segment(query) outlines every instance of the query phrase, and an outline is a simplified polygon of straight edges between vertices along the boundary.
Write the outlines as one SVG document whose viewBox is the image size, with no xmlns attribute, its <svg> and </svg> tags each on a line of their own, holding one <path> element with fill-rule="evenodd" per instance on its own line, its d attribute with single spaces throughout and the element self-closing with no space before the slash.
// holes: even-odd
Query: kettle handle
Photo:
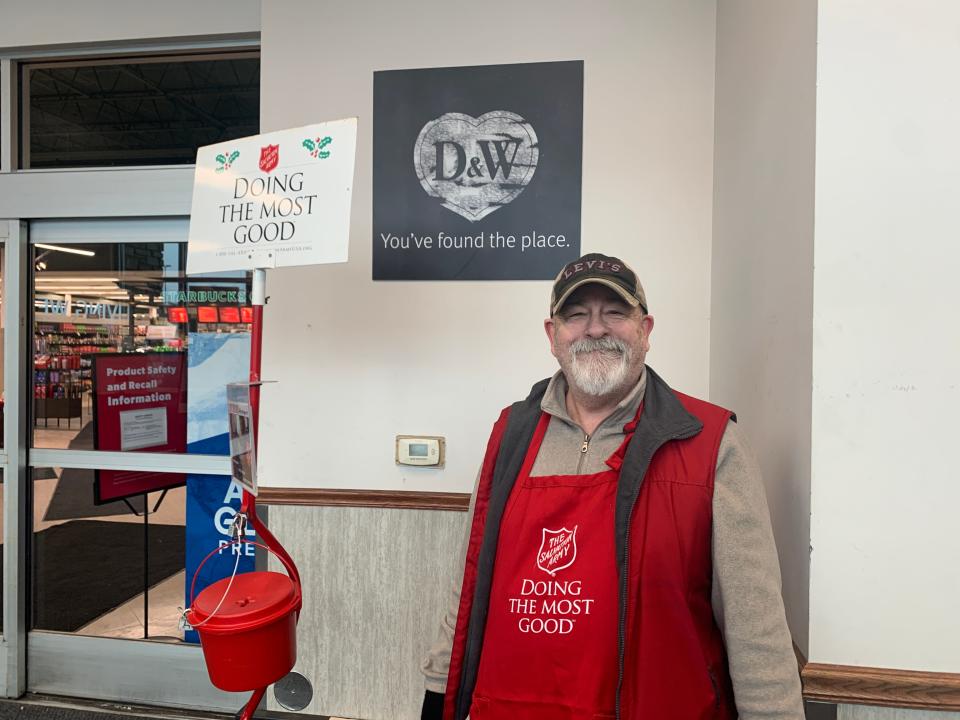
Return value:
<svg viewBox="0 0 960 720">
<path fill-rule="evenodd" d="M 234 540 L 227 544 L 215 548 L 201 561 L 196 570 L 193 577 L 190 588 L 190 606 L 192 607 L 195 597 L 195 587 L 197 579 L 202 568 L 212 556 L 221 552 L 224 548 L 240 544 L 248 544 L 253 545 L 274 554 L 284 567 L 288 575 L 294 583 L 298 594 L 301 595 L 301 586 L 298 574 L 292 569 L 290 561 L 265 544 L 243 538 L 239 538 Z"/>
</svg>

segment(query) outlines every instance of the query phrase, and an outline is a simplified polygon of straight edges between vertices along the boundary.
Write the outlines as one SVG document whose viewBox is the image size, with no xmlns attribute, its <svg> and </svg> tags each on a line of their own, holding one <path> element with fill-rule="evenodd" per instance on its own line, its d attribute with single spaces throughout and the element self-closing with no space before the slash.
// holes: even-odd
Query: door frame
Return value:
<svg viewBox="0 0 960 720">
<path fill-rule="evenodd" d="M 31 467 L 100 468 L 167 471 L 202 474 L 230 474 L 228 458 L 216 456 L 31 449 L 32 317 L 29 221 L 140 218 L 147 224 L 154 219 L 190 216 L 194 166 L 166 166 L 47 170 L 19 170 L 20 119 L 18 91 L 22 63 L 51 58 L 78 58 L 109 55 L 140 55 L 195 50 L 259 50 L 259 35 L 134 45 L 106 44 L 98 47 L 45 49 L 0 56 L 0 238 L 3 267 L 2 307 L 5 417 L 0 462 L 3 479 L 3 633 L 0 639 L 0 696 L 14 697 L 33 692 L 220 711 L 233 712 L 247 700 L 244 694 L 220 692 L 210 684 L 200 648 L 192 645 L 81 636 L 66 633 L 31 631 L 27 626 L 27 608 L 30 601 L 29 568 L 32 516 Z"/>
</svg>

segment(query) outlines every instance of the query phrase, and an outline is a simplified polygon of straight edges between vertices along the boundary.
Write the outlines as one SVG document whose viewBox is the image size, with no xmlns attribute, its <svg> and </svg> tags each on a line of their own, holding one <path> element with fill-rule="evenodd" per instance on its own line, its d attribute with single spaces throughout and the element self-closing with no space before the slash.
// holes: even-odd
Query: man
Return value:
<svg viewBox="0 0 960 720">
<path fill-rule="evenodd" d="M 654 324 L 638 276 L 620 259 L 590 253 L 564 267 L 554 283 L 546 332 L 561 371 L 534 386 L 528 398 L 504 410 L 493 429 L 472 501 L 462 583 L 423 670 L 427 679 L 423 719 L 513 720 L 676 719 L 803 720 L 798 673 L 780 593 L 779 567 L 759 472 L 728 411 L 674 391 L 644 362 Z"/>
</svg>

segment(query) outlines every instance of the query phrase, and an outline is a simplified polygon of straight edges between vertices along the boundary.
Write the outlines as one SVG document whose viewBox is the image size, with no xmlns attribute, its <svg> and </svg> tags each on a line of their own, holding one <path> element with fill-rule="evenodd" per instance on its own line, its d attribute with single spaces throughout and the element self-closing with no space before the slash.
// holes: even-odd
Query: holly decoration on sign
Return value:
<svg viewBox="0 0 960 720">
<path fill-rule="evenodd" d="M 239 151 L 234 150 L 228 154 L 218 154 L 215 158 L 219 166 L 214 170 L 217 172 L 222 172 L 225 170 L 230 168 L 233 163 L 240 155 Z"/>
<path fill-rule="evenodd" d="M 302 145 L 309 151 L 311 156 L 315 158 L 325 159 L 330 156 L 330 151 L 324 150 L 328 145 L 332 143 L 332 137 L 326 136 L 322 138 L 318 137 L 314 139 L 307 138 L 303 141 Z"/>
</svg>

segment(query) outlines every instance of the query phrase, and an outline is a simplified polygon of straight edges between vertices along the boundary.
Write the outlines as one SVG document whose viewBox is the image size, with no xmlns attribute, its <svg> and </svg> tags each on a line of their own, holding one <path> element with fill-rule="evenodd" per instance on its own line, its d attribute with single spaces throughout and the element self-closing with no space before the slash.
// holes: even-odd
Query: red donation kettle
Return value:
<svg viewBox="0 0 960 720">
<path fill-rule="evenodd" d="M 213 685 L 225 691 L 249 691 L 264 688 L 280 679 L 293 669 L 296 659 L 296 624 L 302 604 L 302 590 L 297 572 L 285 558 L 263 544 L 244 539 L 235 540 L 225 547 L 241 543 L 251 544 L 274 553 L 284 566 L 288 574 L 266 571 L 244 573 L 219 580 L 206 588 L 194 599 L 186 613 L 187 620 L 199 636 L 210 679 Z M 191 585 L 191 598 L 200 570 L 209 558 L 224 549 L 219 547 L 206 556 L 198 567 Z"/>
</svg>

